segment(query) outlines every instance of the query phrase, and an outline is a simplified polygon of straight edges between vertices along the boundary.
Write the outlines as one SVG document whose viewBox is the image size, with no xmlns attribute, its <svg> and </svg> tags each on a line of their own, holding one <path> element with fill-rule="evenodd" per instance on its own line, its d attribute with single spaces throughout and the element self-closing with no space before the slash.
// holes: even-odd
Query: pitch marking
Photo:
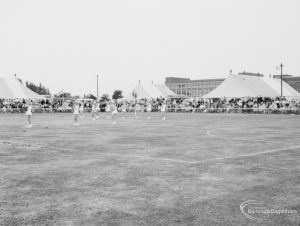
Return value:
<svg viewBox="0 0 300 226">
<path fill-rule="evenodd" d="M 299 146 L 295 146 L 286 148 L 276 149 L 270 150 L 259 152 L 252 153 L 248 154 L 244 154 L 232 156 L 225 157 L 221 157 L 209 159 L 199 161 L 191 162 L 193 164 L 205 162 L 210 161 L 221 160 L 237 158 L 244 157 L 248 157 L 258 155 L 269 153 L 276 152 L 280 151 L 289 150 L 300 148 L 300 144 Z"/>
<path fill-rule="evenodd" d="M 258 142 L 275 143 L 280 143 L 282 142 L 273 141 L 269 141 L 259 140 L 253 139 L 237 138 L 225 137 L 217 135 L 211 133 L 213 130 L 209 131 L 207 131 L 207 135 L 210 136 L 219 138 L 223 139 L 234 140 L 249 141 L 249 142 L 253 141 Z"/>
</svg>

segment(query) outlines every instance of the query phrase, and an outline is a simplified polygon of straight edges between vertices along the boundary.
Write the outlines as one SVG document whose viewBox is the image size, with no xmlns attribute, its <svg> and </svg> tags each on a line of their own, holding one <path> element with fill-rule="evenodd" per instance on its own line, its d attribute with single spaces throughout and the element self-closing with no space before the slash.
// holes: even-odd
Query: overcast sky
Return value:
<svg viewBox="0 0 300 226">
<path fill-rule="evenodd" d="M 10 0 L 0 0 L 0 76 L 8 76 L 16 73 L 21 79 L 44 84 L 54 94 L 61 89 L 76 94 L 96 93 L 96 74 L 100 75 L 100 94 L 106 93 L 111 94 L 116 89 L 121 89 L 126 93 L 137 84 L 138 80 L 146 82 L 164 83 L 165 76 L 177 76 L 198 79 L 227 77 L 231 68 L 235 74 L 242 71 L 259 72 L 269 75 L 278 73 L 275 67 L 282 62 L 285 66 L 283 71 L 300 77 L 300 0 L 139 0 Z"/>
</svg>

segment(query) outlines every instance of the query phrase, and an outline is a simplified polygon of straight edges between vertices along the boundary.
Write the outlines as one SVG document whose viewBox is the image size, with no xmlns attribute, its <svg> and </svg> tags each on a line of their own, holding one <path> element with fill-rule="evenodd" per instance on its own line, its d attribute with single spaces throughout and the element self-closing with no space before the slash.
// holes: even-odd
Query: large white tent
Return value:
<svg viewBox="0 0 300 226">
<path fill-rule="evenodd" d="M 45 99 L 44 97 L 34 92 L 28 88 L 15 77 L 0 77 L 0 99 L 18 99 L 16 98 L 23 99 Z"/>
<path fill-rule="evenodd" d="M 176 94 L 172 91 L 164 84 L 154 84 L 154 86 L 165 96 L 163 97 L 176 96 Z"/>
<path fill-rule="evenodd" d="M 279 97 L 281 94 L 281 80 L 277 78 L 263 77 L 261 79 L 277 92 Z M 284 81 L 282 81 L 282 95 L 288 97 L 300 97 L 300 93 L 298 92 L 292 87 L 287 83 Z"/>
<path fill-rule="evenodd" d="M 136 87 L 135 87 L 123 98 L 127 99 L 131 99 L 138 98 L 136 99 L 147 98 L 158 98 L 162 97 L 166 98 L 167 97 L 177 95 L 170 90 L 164 85 L 155 84 L 151 83 L 143 83 L 139 82 Z"/>
<path fill-rule="evenodd" d="M 230 75 L 221 85 L 214 90 L 204 96 L 204 98 L 211 98 L 234 97 L 255 97 L 259 96 L 268 97 L 275 97 L 280 96 L 280 83 L 272 78 L 268 78 L 255 76 L 243 75 Z M 300 94 L 296 91 L 292 92 L 293 88 L 288 85 L 287 83 L 283 82 L 283 96 L 300 96 Z"/>
</svg>

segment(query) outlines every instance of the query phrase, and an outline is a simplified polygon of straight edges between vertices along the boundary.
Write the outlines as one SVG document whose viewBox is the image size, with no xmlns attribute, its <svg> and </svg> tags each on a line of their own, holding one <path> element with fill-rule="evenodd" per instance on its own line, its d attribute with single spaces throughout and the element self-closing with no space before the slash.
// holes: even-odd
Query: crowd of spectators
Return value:
<svg viewBox="0 0 300 226">
<path fill-rule="evenodd" d="M 271 98 L 267 97 L 257 97 L 255 98 L 249 97 L 243 98 L 215 98 L 211 99 L 196 98 L 186 99 L 180 98 L 166 99 L 167 109 L 168 112 L 192 112 L 215 113 L 261 113 L 266 114 L 275 113 L 296 114 L 300 114 L 300 99 L 288 99 L 284 97 Z M 139 111 L 146 111 L 147 102 L 151 102 L 153 112 L 159 111 L 162 104 L 165 99 L 163 98 L 153 98 L 155 99 L 117 100 L 113 101 L 121 111 L 123 105 L 125 105 L 128 112 Z M 34 112 L 72 112 L 73 108 L 74 100 L 42 100 L 34 102 Z M 16 99 L 12 100 L 0 100 L 0 112 L 22 113 L 26 111 L 26 104 L 28 100 L 22 99 Z M 84 112 L 90 112 L 94 101 L 92 100 L 80 100 L 79 102 L 84 105 Z M 105 111 L 107 105 L 109 101 L 99 102 L 101 111 Z"/>
</svg>

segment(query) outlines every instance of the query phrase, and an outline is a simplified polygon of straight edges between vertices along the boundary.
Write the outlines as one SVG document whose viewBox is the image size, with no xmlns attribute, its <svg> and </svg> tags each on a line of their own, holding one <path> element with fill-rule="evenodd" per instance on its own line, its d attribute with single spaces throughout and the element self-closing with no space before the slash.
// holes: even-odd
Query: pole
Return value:
<svg viewBox="0 0 300 226">
<path fill-rule="evenodd" d="M 283 90 L 282 77 L 283 74 L 282 73 L 283 64 L 281 62 L 280 68 L 281 66 L 281 98 L 283 95 Z"/>
<path fill-rule="evenodd" d="M 99 96 L 98 93 L 98 78 L 99 76 L 97 74 L 97 101 Z"/>
</svg>

